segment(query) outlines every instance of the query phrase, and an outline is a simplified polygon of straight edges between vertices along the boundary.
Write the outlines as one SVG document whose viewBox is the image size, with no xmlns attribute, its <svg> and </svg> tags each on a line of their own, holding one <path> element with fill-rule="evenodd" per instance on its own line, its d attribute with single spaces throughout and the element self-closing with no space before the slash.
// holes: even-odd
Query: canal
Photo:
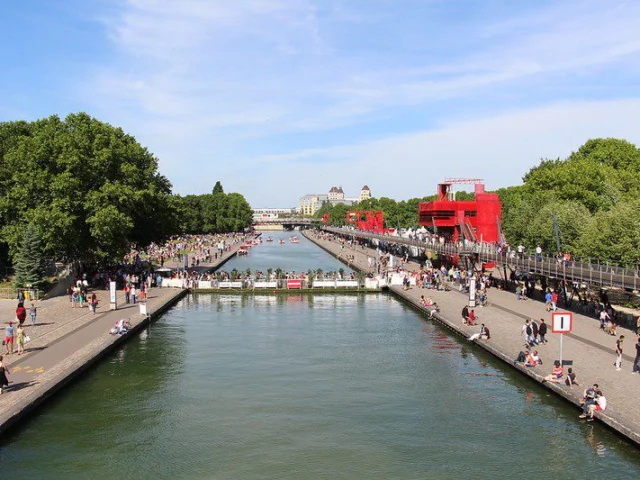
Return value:
<svg viewBox="0 0 640 480">
<path fill-rule="evenodd" d="M 93 479 L 129 478 L 242 479 L 476 479 L 533 477 L 560 479 L 608 478 L 613 479 L 640 478 L 638 451 L 599 425 L 578 422 L 576 410 L 466 342 L 424 319 L 420 314 L 387 294 L 257 295 L 189 295 L 145 331 L 54 400 L 0 446 L 0 478 Z M 248 258 L 231 260 L 224 269 L 280 268 L 284 270 L 339 269 L 334 259 L 301 239 L 301 243 L 255 247 Z"/>
</svg>

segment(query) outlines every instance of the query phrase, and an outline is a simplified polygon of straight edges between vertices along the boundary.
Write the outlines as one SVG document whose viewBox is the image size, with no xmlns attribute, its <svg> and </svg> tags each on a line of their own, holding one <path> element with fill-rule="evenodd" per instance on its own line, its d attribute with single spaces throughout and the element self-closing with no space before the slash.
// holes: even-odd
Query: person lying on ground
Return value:
<svg viewBox="0 0 640 480">
<path fill-rule="evenodd" d="M 551 374 L 547 375 L 543 380 L 543 381 L 547 381 L 555 383 L 560 383 L 563 375 L 563 368 L 558 360 L 557 359 L 554 363 L 554 367 Z"/>
</svg>

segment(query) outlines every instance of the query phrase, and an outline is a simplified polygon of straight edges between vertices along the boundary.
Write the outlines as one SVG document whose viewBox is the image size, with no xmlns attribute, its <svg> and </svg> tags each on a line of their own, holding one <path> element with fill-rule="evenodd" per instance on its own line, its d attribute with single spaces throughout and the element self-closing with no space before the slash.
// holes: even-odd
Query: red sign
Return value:
<svg viewBox="0 0 640 480">
<path fill-rule="evenodd" d="M 287 288 L 290 289 L 301 289 L 303 280 L 301 279 L 288 279 L 287 282 Z"/>
<path fill-rule="evenodd" d="M 570 333 L 572 330 L 572 312 L 553 312 L 551 318 L 551 329 L 553 333 Z"/>
</svg>

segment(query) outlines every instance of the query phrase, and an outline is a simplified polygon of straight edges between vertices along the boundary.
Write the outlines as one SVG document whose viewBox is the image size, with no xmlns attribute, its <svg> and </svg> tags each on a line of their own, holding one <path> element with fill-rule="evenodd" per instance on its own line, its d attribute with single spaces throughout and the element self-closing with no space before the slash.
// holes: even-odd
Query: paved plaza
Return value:
<svg viewBox="0 0 640 480">
<path fill-rule="evenodd" d="M 563 358 L 566 370 L 570 365 L 576 374 L 580 386 L 570 388 L 564 384 L 551 384 L 545 381 L 544 385 L 576 404 L 580 403 L 584 386 L 598 383 L 608 401 L 607 412 L 596 414 L 601 420 L 623 433 L 636 442 L 640 444 L 640 409 L 637 402 L 640 397 L 640 374 L 631 375 L 637 336 L 634 331 L 618 327 L 618 335 L 624 334 L 626 338 L 621 372 L 614 368 L 615 355 L 614 350 L 616 338 L 601 331 L 597 319 L 574 313 L 573 332 L 563 338 Z M 538 320 L 542 318 L 550 324 L 550 313 L 546 312 L 544 303 L 532 300 L 518 301 L 514 294 L 496 289 L 489 289 L 491 307 L 475 308 L 479 324 L 484 323 L 490 328 L 491 340 L 479 341 L 485 349 L 512 365 L 519 352 L 526 349 L 521 332 L 525 319 L 534 318 Z M 461 311 L 467 300 L 467 295 L 454 290 L 448 292 L 412 287 L 406 291 L 399 287 L 392 287 L 393 291 L 425 311 L 429 311 L 419 303 L 421 295 L 433 298 L 440 308 L 439 319 L 442 323 L 468 337 L 481 328 L 462 325 Z M 559 334 L 548 333 L 548 344 L 536 347 L 545 364 L 530 369 L 519 364 L 513 366 L 540 383 L 551 372 L 554 360 L 559 359 Z M 354 249 L 345 248 L 343 255 L 355 255 L 353 266 L 364 271 L 368 271 L 367 255 L 375 255 L 375 251 L 358 246 Z M 320 239 L 313 234 L 305 235 L 337 257 L 340 250 L 339 242 Z M 413 261 L 405 266 L 410 270 L 419 270 L 419 265 Z"/>
</svg>

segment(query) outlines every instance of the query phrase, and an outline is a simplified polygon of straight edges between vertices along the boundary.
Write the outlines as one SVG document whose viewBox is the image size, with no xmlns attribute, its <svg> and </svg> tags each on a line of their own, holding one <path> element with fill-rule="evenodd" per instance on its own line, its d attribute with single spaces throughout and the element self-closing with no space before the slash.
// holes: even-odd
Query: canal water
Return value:
<svg viewBox="0 0 640 480">
<path fill-rule="evenodd" d="M 324 273 L 335 272 L 343 269 L 346 274 L 350 274 L 352 270 L 335 258 L 331 256 L 303 236 L 298 232 L 266 232 L 262 234 L 263 243 L 251 249 L 249 255 L 242 257 L 235 257 L 224 265 L 223 269 L 229 271 L 235 269 L 241 272 L 249 269 L 253 272 L 258 271 L 265 273 L 270 267 L 274 271 L 279 268 L 286 272 L 294 271 L 298 273 L 305 272 L 312 270 L 322 269 Z M 289 241 L 289 236 L 296 236 L 300 243 L 294 244 Z M 266 241 L 269 237 L 273 237 L 273 242 Z M 280 240 L 284 241 L 284 244 L 279 244 Z"/>
<path fill-rule="evenodd" d="M 459 479 L 530 478 L 576 479 L 640 479 L 639 452 L 601 426 L 577 421 L 577 411 L 468 343 L 455 338 L 388 294 L 356 295 L 189 295 L 150 327 L 54 400 L 0 446 L 0 478 L 93 479 Z M 284 246 L 292 259 L 299 255 L 298 245 Z M 261 247 L 251 253 L 257 259 Z M 332 261 L 328 255 L 318 263 Z"/>
</svg>

